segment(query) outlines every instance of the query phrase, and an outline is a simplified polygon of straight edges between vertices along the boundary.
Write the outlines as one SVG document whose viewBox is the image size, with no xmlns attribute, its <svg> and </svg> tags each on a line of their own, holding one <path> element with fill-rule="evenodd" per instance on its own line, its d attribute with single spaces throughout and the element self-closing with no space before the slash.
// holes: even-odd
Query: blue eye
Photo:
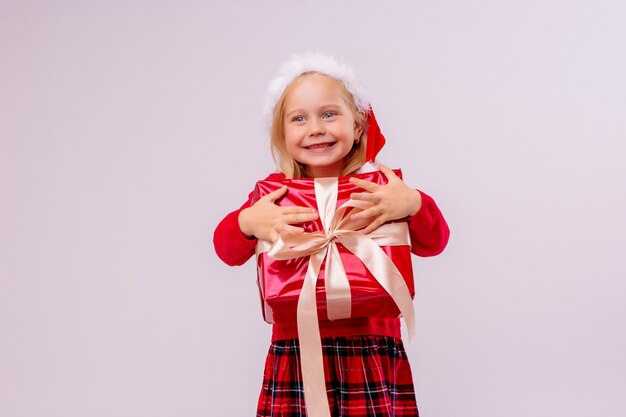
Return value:
<svg viewBox="0 0 626 417">
<path fill-rule="evenodd" d="M 327 118 L 332 117 L 336 115 L 336 113 L 331 111 L 327 111 L 329 112 L 325 112 L 322 117 L 325 118 Z"/>
<path fill-rule="evenodd" d="M 305 118 L 301 116 L 297 116 L 293 118 L 292 121 L 297 122 L 302 122 L 304 119 Z"/>
</svg>

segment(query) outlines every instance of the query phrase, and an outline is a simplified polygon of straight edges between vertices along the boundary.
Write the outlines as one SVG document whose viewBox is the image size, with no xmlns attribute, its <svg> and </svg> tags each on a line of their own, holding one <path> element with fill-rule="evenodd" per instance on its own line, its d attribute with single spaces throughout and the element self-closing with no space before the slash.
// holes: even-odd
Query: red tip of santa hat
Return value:
<svg viewBox="0 0 626 417">
<path fill-rule="evenodd" d="M 385 138 L 382 133 L 374 115 L 371 105 L 368 114 L 368 120 L 366 154 L 366 162 L 374 161 L 378 153 L 382 148 L 386 142 Z"/>
<path fill-rule="evenodd" d="M 265 115 L 266 123 L 270 126 L 275 107 L 285 88 L 297 77 L 306 72 L 318 72 L 342 81 L 353 97 L 358 110 L 366 114 L 368 118 L 366 161 L 373 161 L 378 153 L 385 143 L 385 139 L 381 132 L 373 112 L 366 92 L 358 83 L 352 69 L 345 64 L 337 62 L 332 56 L 317 52 L 291 56 L 290 60 L 282 65 L 278 75 L 274 77 L 268 88 L 268 94 L 265 107 Z"/>
</svg>

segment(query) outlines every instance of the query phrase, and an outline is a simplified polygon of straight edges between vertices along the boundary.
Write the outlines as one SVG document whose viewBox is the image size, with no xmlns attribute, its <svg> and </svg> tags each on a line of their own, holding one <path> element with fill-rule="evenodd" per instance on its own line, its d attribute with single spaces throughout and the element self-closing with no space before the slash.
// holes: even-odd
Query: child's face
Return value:
<svg viewBox="0 0 626 417">
<path fill-rule="evenodd" d="M 361 136 L 362 126 L 358 126 L 353 113 L 346 103 L 341 90 L 334 81 L 325 76 L 317 74 L 303 76 L 285 97 L 284 132 L 286 150 L 292 158 L 308 167 L 309 174 L 314 177 L 335 177 L 340 176 L 346 163 L 345 158 L 352 148 L 355 140 Z"/>
</svg>

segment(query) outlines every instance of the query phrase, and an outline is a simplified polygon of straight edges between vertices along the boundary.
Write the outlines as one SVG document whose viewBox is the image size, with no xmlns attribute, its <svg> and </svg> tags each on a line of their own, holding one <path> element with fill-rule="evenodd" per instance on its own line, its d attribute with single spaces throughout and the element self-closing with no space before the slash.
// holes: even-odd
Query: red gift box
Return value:
<svg viewBox="0 0 626 417">
<path fill-rule="evenodd" d="M 270 242 L 260 241 L 257 250 L 257 262 L 258 280 L 264 319 L 269 323 L 292 323 L 296 321 L 298 302 L 306 273 L 309 268 L 309 255 L 290 259 L 273 259 L 267 251 Z M 350 310 L 349 317 L 399 317 L 400 310 L 392 297 L 359 257 L 346 248 L 343 244 L 337 242 L 336 247 L 349 284 Z M 282 206 L 302 206 L 315 208 L 319 211 L 314 178 L 269 180 L 259 181 L 256 185 L 253 197 L 254 202 L 265 195 L 287 184 L 288 192 L 275 203 Z M 406 284 L 412 299 L 414 295 L 414 288 L 410 247 L 407 230 L 407 243 L 400 246 L 379 246 L 395 266 Z M 315 289 L 318 315 L 319 319 L 329 319 L 325 283 L 326 266 L 329 261 L 325 258 L 321 265 Z M 365 191 L 349 181 L 350 176 L 336 178 L 336 207 L 332 207 L 333 211 L 349 200 L 352 193 Z M 379 184 L 386 184 L 388 179 L 379 171 L 353 175 L 353 176 Z M 321 215 L 317 220 L 300 224 L 306 232 L 324 233 Z M 345 214 L 349 217 L 349 212 L 355 208 L 348 207 Z M 407 223 L 404 219 L 388 223 Z M 401 177 L 401 170 L 394 170 L 397 176 Z"/>
</svg>

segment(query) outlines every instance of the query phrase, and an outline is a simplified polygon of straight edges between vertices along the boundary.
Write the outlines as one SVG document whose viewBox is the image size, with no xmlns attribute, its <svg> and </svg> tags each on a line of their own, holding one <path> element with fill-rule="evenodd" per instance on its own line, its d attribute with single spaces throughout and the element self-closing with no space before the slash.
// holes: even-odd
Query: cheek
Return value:
<svg viewBox="0 0 626 417">
<path fill-rule="evenodd" d="M 285 135 L 285 142 L 284 140 L 285 145 L 285 149 L 286 149 L 288 153 L 293 155 L 294 151 L 298 148 L 297 142 L 293 140 L 293 138 L 289 136 Z"/>
<path fill-rule="evenodd" d="M 287 126 L 283 129 L 285 141 L 288 145 L 290 143 L 294 144 L 298 142 L 300 139 L 301 135 L 298 129 L 293 127 L 294 126 L 288 127 Z"/>
</svg>

